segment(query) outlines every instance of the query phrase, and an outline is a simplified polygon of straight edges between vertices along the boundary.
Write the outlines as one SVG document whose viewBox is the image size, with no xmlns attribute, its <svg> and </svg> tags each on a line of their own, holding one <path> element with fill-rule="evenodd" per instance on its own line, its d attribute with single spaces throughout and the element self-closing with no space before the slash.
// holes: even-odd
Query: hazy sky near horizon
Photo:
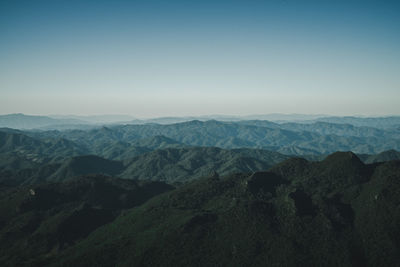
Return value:
<svg viewBox="0 0 400 267">
<path fill-rule="evenodd" d="M 88 1 L 68 0 L 36 1 L 2 0 L 0 4 L 0 114 L 12 113 L 43 114 L 128 114 L 138 117 L 221 114 L 241 115 L 275 113 L 296 113 L 346 115 L 400 115 L 400 1 L 343 0 L 333 1 L 293 1 L 289 0 L 251 1 L 154 1 L 150 0 L 138 1 Z"/>
</svg>

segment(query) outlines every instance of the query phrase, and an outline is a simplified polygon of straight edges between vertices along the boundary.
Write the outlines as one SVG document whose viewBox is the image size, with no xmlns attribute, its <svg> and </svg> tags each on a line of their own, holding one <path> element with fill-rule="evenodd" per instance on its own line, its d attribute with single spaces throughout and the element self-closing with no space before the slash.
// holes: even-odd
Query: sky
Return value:
<svg viewBox="0 0 400 267">
<path fill-rule="evenodd" d="M 99 114 L 127 114 L 141 118 L 165 116 L 185 116 L 217 114 L 238 115 L 285 113 L 376 116 L 400 114 L 400 1 L 339 0 L 299 1 L 282 0 L 212 1 L 176 1 L 68 0 L 34 1 L 0 0 L 0 114 L 21 113 L 41 115 L 56 114 L 92 115 Z"/>
</svg>

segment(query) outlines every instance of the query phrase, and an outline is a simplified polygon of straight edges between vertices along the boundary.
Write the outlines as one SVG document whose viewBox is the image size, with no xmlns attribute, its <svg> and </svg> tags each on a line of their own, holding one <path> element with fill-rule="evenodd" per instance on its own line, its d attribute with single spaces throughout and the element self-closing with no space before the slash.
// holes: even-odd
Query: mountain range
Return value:
<svg viewBox="0 0 400 267">
<path fill-rule="evenodd" d="M 221 120 L 191 120 L 172 118 L 161 118 L 146 122 L 137 120 L 125 122 L 99 123 L 102 119 L 116 120 L 123 117 L 90 117 L 91 123 L 76 117 L 28 117 L 17 113 L 18 122 L 8 118 L 8 127 L 0 128 L 0 265 L 6 266 L 276 266 L 396 266 L 400 259 L 400 208 L 400 130 L 398 117 L 377 118 L 333 117 L 309 118 L 305 121 L 278 121 L 221 117 Z"/>
<path fill-rule="evenodd" d="M 342 117 L 322 115 L 296 114 L 275 114 L 253 115 L 240 116 L 218 115 L 197 116 L 175 117 L 164 117 L 143 119 L 139 119 L 129 115 L 117 115 L 113 114 L 97 115 L 47 115 L 49 116 L 28 115 L 20 113 L 10 114 L 0 115 L 0 128 L 3 127 L 19 129 L 62 129 L 60 130 L 81 128 L 86 129 L 94 125 L 131 124 L 170 124 L 186 122 L 195 120 L 204 121 L 214 120 L 227 122 L 250 121 L 269 121 L 277 123 L 293 123 L 308 124 L 318 122 L 323 122 L 339 124 L 348 124 L 356 126 L 361 126 L 377 128 L 395 128 L 400 126 L 400 116 L 370 117 L 360 117 L 348 116 Z"/>
<path fill-rule="evenodd" d="M 40 131 L 36 130 L 24 131 L 19 133 L 44 141 L 53 140 L 67 140 L 74 143 L 87 153 L 108 157 L 103 150 L 118 154 L 118 151 L 113 151 L 114 145 L 134 150 L 138 147 L 148 147 L 147 142 L 164 142 L 163 146 L 209 146 L 229 149 L 234 148 L 254 148 L 272 150 L 285 154 L 304 155 L 310 154 L 317 155 L 329 154 L 338 151 L 351 151 L 362 154 L 375 154 L 391 149 L 400 150 L 400 128 L 376 128 L 361 126 L 359 127 L 347 124 L 339 124 L 318 122 L 310 124 L 288 123 L 279 124 L 267 121 L 242 121 L 236 122 L 204 121 L 191 121 L 182 123 L 163 125 L 159 124 L 125 125 L 104 126 L 87 129 Z M 164 141 L 155 139 L 164 137 Z"/>
<path fill-rule="evenodd" d="M 163 136 L 157 136 L 137 140 L 131 143 L 120 141 L 108 143 L 100 140 L 97 146 L 95 140 L 104 138 L 104 132 L 109 136 L 118 136 L 118 133 L 103 127 L 97 138 L 94 134 L 93 149 L 87 149 L 89 144 L 80 144 L 60 137 L 39 139 L 27 135 L 19 131 L 0 132 L 0 181 L 5 184 L 36 184 L 46 182 L 53 182 L 66 180 L 80 175 L 95 174 L 107 175 L 136 180 L 149 180 L 164 181 L 170 183 L 184 183 L 215 172 L 221 175 L 227 175 L 231 173 L 260 171 L 266 170 L 275 164 L 295 156 L 263 149 L 247 148 L 225 149 L 214 147 L 188 146 Z M 360 154 L 359 156 L 364 162 L 369 163 L 391 160 L 400 159 L 400 152 L 392 149 L 378 154 Z M 303 158 L 314 161 L 323 159 L 325 155 L 302 155 Z M 108 144 L 103 147 L 104 143 Z"/>
<path fill-rule="evenodd" d="M 365 164 L 352 152 L 337 152 L 320 161 L 311 162 L 301 158 L 291 158 L 271 167 L 268 171 L 230 174 L 222 177 L 215 173 L 174 188 L 164 183 L 145 181 L 141 182 L 102 176 L 81 176 L 68 180 L 48 184 L 2 187 L 0 196 L 1 200 L 0 261 L 9 266 L 228 266 L 316 266 L 396 266 L 399 260 L 400 220 L 399 206 L 400 180 L 400 161 Z"/>
</svg>

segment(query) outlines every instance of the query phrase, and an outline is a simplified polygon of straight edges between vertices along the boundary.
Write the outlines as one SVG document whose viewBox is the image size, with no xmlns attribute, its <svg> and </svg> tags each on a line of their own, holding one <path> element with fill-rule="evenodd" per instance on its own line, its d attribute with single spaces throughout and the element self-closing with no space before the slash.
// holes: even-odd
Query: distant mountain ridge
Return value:
<svg viewBox="0 0 400 267">
<path fill-rule="evenodd" d="M 341 123 L 350 124 L 356 126 L 362 126 L 378 128 L 384 129 L 387 128 L 396 128 L 400 126 L 400 116 L 395 116 L 373 117 L 359 117 L 349 116 L 341 117 L 333 116 L 330 116 L 326 117 L 322 117 L 315 120 L 318 121 L 332 123 Z"/>
<path fill-rule="evenodd" d="M 239 116 L 219 115 L 197 116 L 175 117 L 163 117 L 144 119 L 135 118 L 129 115 L 93 115 L 89 116 L 67 115 L 49 115 L 45 116 L 27 115 L 20 113 L 12 114 L 0 115 L 0 127 L 6 127 L 18 129 L 43 129 L 47 128 L 60 129 L 72 129 L 87 128 L 94 125 L 136 124 L 163 124 L 161 125 L 180 123 L 196 120 L 203 121 L 215 120 L 227 122 L 254 121 L 268 121 L 281 124 L 286 123 L 308 124 L 318 122 L 323 122 L 339 124 L 348 124 L 359 127 L 363 126 L 382 129 L 396 128 L 400 127 L 400 116 L 363 117 L 347 116 L 340 117 L 338 116 L 318 115 L 296 114 L 279 114 L 251 115 Z"/>
<path fill-rule="evenodd" d="M 366 163 L 372 163 L 383 162 L 393 160 L 400 160 L 400 152 L 395 150 L 388 150 L 375 155 L 369 155 L 365 160 Z"/>
<path fill-rule="evenodd" d="M 202 121 L 196 120 L 182 123 L 163 125 L 155 124 L 133 125 L 119 125 L 99 128 L 86 131 L 80 130 L 56 132 L 42 132 L 36 136 L 50 136 L 68 139 L 72 141 L 87 147 L 116 142 L 122 142 L 131 143 L 139 140 L 161 135 L 187 146 L 211 146 L 225 148 L 260 148 L 285 153 L 292 151 L 300 154 L 326 154 L 338 151 L 346 151 L 350 150 L 356 153 L 374 154 L 391 149 L 400 150 L 400 129 L 389 129 L 385 130 L 366 127 L 356 127 L 349 125 L 318 123 L 308 125 L 286 124 L 281 125 L 265 121 L 244 121 L 238 122 Z"/>
<path fill-rule="evenodd" d="M 33 168 L 37 163 L 50 162 L 59 162 L 70 157 L 84 155 L 93 155 L 112 160 L 123 160 L 135 157 L 158 149 L 171 148 L 200 147 L 198 146 L 217 147 L 225 149 L 248 148 L 274 151 L 287 155 L 292 155 L 320 158 L 329 153 L 336 151 L 352 151 L 358 154 L 365 154 L 372 155 L 393 149 L 400 151 L 400 130 L 389 129 L 385 130 L 367 127 L 357 127 L 350 125 L 326 123 L 317 123 L 304 125 L 291 123 L 279 124 L 266 121 L 223 122 L 215 121 L 192 121 L 188 122 L 166 125 L 151 124 L 145 125 L 120 125 L 96 128 L 88 130 L 42 131 L 24 131 L 6 128 L 0 129 L 0 156 L 5 159 L 0 166 L 27 166 L 31 164 Z"/>
<path fill-rule="evenodd" d="M 73 119 L 56 119 L 45 116 L 38 116 L 26 115 L 20 113 L 16 114 L 0 115 L 0 127 L 5 127 L 19 129 L 35 129 L 54 125 L 73 124 L 85 124 L 86 122 L 81 120 Z"/>
</svg>

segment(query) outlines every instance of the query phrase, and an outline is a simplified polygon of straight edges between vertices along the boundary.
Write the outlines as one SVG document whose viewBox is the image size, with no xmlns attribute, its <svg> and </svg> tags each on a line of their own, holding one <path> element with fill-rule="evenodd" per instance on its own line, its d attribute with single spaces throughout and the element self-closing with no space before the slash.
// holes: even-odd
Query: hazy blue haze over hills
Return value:
<svg viewBox="0 0 400 267">
<path fill-rule="evenodd" d="M 225 148 L 238 148 L 243 147 L 262 148 L 276 150 L 291 148 L 303 149 L 317 153 L 328 153 L 340 150 L 351 150 L 358 153 L 378 153 L 390 149 L 399 149 L 399 129 L 382 130 L 366 127 L 356 127 L 349 125 L 325 124 L 312 124 L 308 126 L 286 125 L 281 126 L 267 122 L 257 122 L 253 125 L 244 122 L 192 121 L 182 123 L 166 125 L 149 124 L 145 125 L 130 125 L 114 126 L 86 131 L 45 132 L 36 135 L 66 138 L 82 145 L 87 146 L 116 141 L 129 142 L 158 135 L 162 135 L 186 145 L 197 146 L 215 146 Z M 266 126 L 256 124 L 268 124 Z"/>
<path fill-rule="evenodd" d="M 377 128 L 393 128 L 400 127 L 400 116 L 372 117 L 337 117 L 321 115 L 285 114 L 272 114 L 262 115 L 240 116 L 224 116 L 220 115 L 198 116 L 176 117 L 165 117 L 145 119 L 135 119 L 128 115 L 108 115 L 86 116 L 59 115 L 47 116 L 37 116 L 21 114 L 8 114 L 6 115 L 0 115 L 0 127 L 5 127 L 19 129 L 47 129 L 51 128 L 56 129 L 65 130 L 69 127 L 72 129 L 83 127 L 82 128 L 99 125 L 126 124 L 145 124 L 149 123 L 164 124 L 169 124 L 178 123 L 196 120 L 203 121 L 213 120 L 239 122 L 237 121 L 256 123 L 265 123 L 264 126 L 267 126 L 268 121 L 282 124 L 290 122 L 302 124 L 313 124 L 317 122 L 325 122 L 339 124 L 347 124 L 355 126 L 361 126 Z M 270 126 L 275 125 L 271 122 Z"/>
<path fill-rule="evenodd" d="M 285 127 L 295 128 L 296 131 L 268 128 L 261 126 L 265 124 L 280 127 L 280 125 L 265 121 L 247 121 L 239 123 L 211 121 L 205 122 L 194 121 L 169 125 L 132 125 L 104 127 L 87 131 L 77 130 L 64 131 L 26 132 L 9 129 L 0 130 L 0 177 L 4 184 L 32 184 L 69 179 L 75 176 L 97 173 L 130 179 L 159 180 L 170 182 L 186 182 L 209 174 L 215 171 L 223 175 L 236 172 L 250 172 L 263 170 L 294 155 L 313 160 L 321 160 L 329 151 L 344 150 L 357 151 L 364 162 L 370 163 L 398 159 L 400 153 L 392 149 L 399 149 L 398 132 L 365 127 L 356 127 L 349 125 L 320 123 L 303 125 L 299 124 L 281 124 Z M 321 132 L 321 128 L 326 134 L 312 133 L 311 131 Z M 377 155 L 366 155 L 375 153 L 388 150 Z M 310 132 L 305 132 L 304 128 L 310 128 Z M 335 132 L 343 136 L 331 134 Z M 254 149 L 258 147 L 264 147 L 264 149 Z"/>
<path fill-rule="evenodd" d="M 20 132 L 10 129 L 3 129 L 2 132 L 14 132 L 16 135 L 8 135 L 7 138 L 26 138 L 30 136 L 45 142 L 35 147 L 30 146 L 28 151 L 41 154 L 39 147 L 47 146 L 60 153 L 57 158 L 67 155 L 88 154 L 94 154 L 112 159 L 121 159 L 134 156 L 158 148 L 192 146 L 209 146 L 225 148 L 260 148 L 277 151 L 286 154 L 322 154 L 331 153 L 338 150 L 348 150 L 364 154 L 375 154 L 391 149 L 399 149 L 400 128 L 396 125 L 400 121 L 399 117 L 389 117 L 380 119 L 376 118 L 350 118 L 355 123 L 373 124 L 378 127 L 362 126 L 355 126 L 351 124 L 343 124 L 323 122 L 303 123 L 294 122 L 278 123 L 260 120 L 243 120 L 231 122 L 209 121 L 190 121 L 179 123 L 162 125 L 158 124 L 132 124 L 100 126 L 91 126 L 87 129 L 48 131 L 39 130 Z M 34 124 L 36 117 L 27 117 L 23 115 L 16 115 Z M 61 147 L 68 147 L 66 152 L 61 151 Z M 15 145 L 11 139 L 8 145 Z M 69 148 L 67 142 L 72 142 Z M 44 119 L 40 117 L 40 122 Z"/>
<path fill-rule="evenodd" d="M 79 124 L 86 124 L 87 122 L 81 120 L 75 119 L 66 119 L 60 120 L 51 118 L 47 116 L 36 116 L 20 114 L 10 114 L 6 115 L 0 115 L 0 127 L 5 127 L 19 129 L 29 129 L 40 128 L 53 125 L 58 125 Z"/>
<path fill-rule="evenodd" d="M 380 128 L 386 128 L 397 127 L 397 129 L 400 125 L 400 117 L 398 116 L 393 116 L 369 118 L 368 117 L 364 118 L 352 117 L 348 116 L 350 117 L 329 117 L 319 118 L 316 120 L 321 121 L 337 123 L 342 123 L 351 124 L 355 126 L 364 126 Z"/>
</svg>

